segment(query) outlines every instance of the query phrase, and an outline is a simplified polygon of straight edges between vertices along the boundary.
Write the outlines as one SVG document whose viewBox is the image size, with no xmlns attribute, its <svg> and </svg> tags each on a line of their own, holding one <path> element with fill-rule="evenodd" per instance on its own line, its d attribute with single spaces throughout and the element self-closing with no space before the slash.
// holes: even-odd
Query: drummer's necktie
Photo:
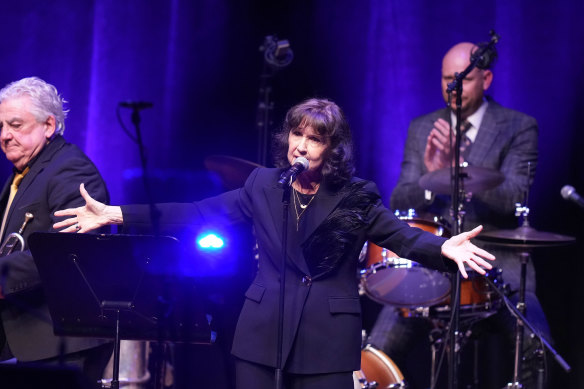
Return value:
<svg viewBox="0 0 584 389">
<path fill-rule="evenodd" d="M 472 142 L 468 136 L 467 137 L 467 132 L 472 126 L 472 124 L 467 120 L 465 120 L 461 125 L 461 139 L 460 154 L 463 159 L 466 160 L 470 152 L 471 146 L 472 146 Z"/>
<path fill-rule="evenodd" d="M 2 225 L 0 229 L 0 238 L 4 232 L 5 225 L 8 214 L 13 200 L 15 196 L 19 186 L 24 177 L 29 171 L 29 166 L 24 171 L 20 173 L 16 173 L 11 184 L 9 197 L 6 206 L 2 222 Z"/>
</svg>

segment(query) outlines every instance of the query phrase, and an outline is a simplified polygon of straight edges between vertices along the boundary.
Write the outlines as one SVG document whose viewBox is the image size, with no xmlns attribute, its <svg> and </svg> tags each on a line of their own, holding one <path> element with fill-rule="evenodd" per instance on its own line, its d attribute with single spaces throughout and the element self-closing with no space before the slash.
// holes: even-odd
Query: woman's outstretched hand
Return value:
<svg viewBox="0 0 584 389">
<path fill-rule="evenodd" d="M 123 220 L 120 207 L 108 206 L 92 198 L 86 190 L 83 183 L 80 186 L 80 193 L 86 203 L 84 206 L 55 211 L 54 215 L 58 217 L 67 216 L 71 217 L 54 224 L 53 228 L 57 230 L 64 228 L 59 232 L 71 232 L 82 233 L 94 230 L 109 224 L 121 224 Z"/>
<path fill-rule="evenodd" d="M 471 243 L 470 240 L 478 235 L 482 229 L 482 226 L 478 226 L 472 230 L 454 236 L 447 240 L 442 246 L 442 254 L 455 262 L 464 278 L 468 278 L 465 266 L 466 265 L 479 273 L 484 275 L 487 272 L 483 269 L 492 269 L 492 265 L 484 259 L 492 261 L 495 260 L 495 256 Z"/>
</svg>

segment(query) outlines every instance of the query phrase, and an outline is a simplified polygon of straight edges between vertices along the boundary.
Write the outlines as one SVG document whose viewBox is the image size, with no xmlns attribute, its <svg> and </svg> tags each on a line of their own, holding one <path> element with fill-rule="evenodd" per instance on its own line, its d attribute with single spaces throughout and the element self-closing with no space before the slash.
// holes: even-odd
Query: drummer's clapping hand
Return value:
<svg viewBox="0 0 584 389">
<path fill-rule="evenodd" d="M 88 232 L 109 224 L 122 224 L 122 215 L 120 207 L 108 206 L 92 198 L 86 190 L 84 184 L 80 184 L 80 191 L 81 195 L 86 202 L 84 206 L 55 211 L 55 216 L 59 217 L 66 216 L 72 216 L 54 224 L 53 228 L 57 230 L 63 228 L 60 232 L 74 232 L 81 233 Z"/>
<path fill-rule="evenodd" d="M 429 172 L 448 167 L 451 165 L 452 157 L 450 139 L 450 124 L 445 120 L 440 118 L 434 122 L 434 126 L 428 137 L 424 155 L 424 164 Z"/>
<path fill-rule="evenodd" d="M 479 273 L 484 275 L 486 273 L 484 269 L 492 269 L 492 265 L 484 259 L 491 260 L 496 260 L 494 256 L 488 252 L 474 245 L 470 240 L 478 235 L 482 229 L 481 225 L 468 232 L 464 232 L 448 239 L 442 246 L 442 255 L 451 259 L 456 263 L 463 277 L 468 278 L 465 267 L 468 266 Z"/>
</svg>

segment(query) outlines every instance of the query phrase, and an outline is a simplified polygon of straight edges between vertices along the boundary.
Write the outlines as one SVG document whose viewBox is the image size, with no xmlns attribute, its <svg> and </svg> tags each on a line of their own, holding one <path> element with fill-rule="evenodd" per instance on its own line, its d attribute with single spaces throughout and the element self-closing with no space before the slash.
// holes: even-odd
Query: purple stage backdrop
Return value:
<svg viewBox="0 0 584 389">
<path fill-rule="evenodd" d="M 115 203 L 145 201 L 138 146 L 125 134 L 115 114 L 119 101 L 136 100 L 152 102 L 154 107 L 140 111 L 141 126 L 153 196 L 156 201 L 192 201 L 222 191 L 217 179 L 205 171 L 203 161 L 209 155 L 224 154 L 256 161 L 258 134 L 256 122 L 263 57 L 259 48 L 267 34 L 289 40 L 294 56 L 292 63 L 272 76 L 273 128 L 278 127 L 287 108 L 305 98 L 315 96 L 331 98 L 344 108 L 354 132 L 359 176 L 377 181 L 386 203 L 398 178 L 408 122 L 416 116 L 441 107 L 440 70 L 442 56 L 450 46 L 461 41 L 488 41 L 491 28 L 500 35 L 498 62 L 494 65 L 494 81 L 490 94 L 502 105 L 533 115 L 540 124 L 540 161 L 529 204 L 532 224 L 539 229 L 578 236 L 581 244 L 567 255 L 550 255 L 538 262 L 538 291 L 551 324 L 557 350 L 574 368 L 569 375 L 554 365 L 554 387 L 584 388 L 584 342 L 576 310 L 582 306 L 582 244 L 584 211 L 560 198 L 560 188 L 568 183 L 584 194 L 584 136 L 580 119 L 584 105 L 584 22 L 584 4 L 581 0 L 552 2 L 540 0 L 528 1 L 488 0 L 480 2 L 462 1 L 333 0 L 303 1 L 151 0 L 0 1 L 3 37 L 0 41 L 0 85 L 28 76 L 36 75 L 55 85 L 69 104 L 65 138 L 81 146 L 101 170 Z M 134 132 L 129 110 L 123 108 L 119 114 L 128 131 Z M 0 172 L 2 181 L 10 173 L 10 164 L 2 158 Z"/>
</svg>

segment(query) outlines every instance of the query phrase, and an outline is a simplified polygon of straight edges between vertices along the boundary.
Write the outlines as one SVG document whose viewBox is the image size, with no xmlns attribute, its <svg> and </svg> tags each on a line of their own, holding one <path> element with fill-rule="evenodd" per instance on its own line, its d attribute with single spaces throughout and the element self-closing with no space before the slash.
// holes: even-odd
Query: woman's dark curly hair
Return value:
<svg viewBox="0 0 584 389">
<path fill-rule="evenodd" d="M 288 148 L 288 138 L 290 131 L 302 127 L 311 126 L 315 131 L 329 142 L 328 154 L 323 164 L 322 173 L 323 179 L 328 185 L 341 186 L 350 180 L 354 174 L 353 153 L 353 146 L 350 128 L 340 107 L 328 99 L 310 98 L 291 108 L 287 113 L 282 128 L 274 137 L 272 153 L 276 167 L 285 168 L 290 166 L 287 156 Z"/>
</svg>

